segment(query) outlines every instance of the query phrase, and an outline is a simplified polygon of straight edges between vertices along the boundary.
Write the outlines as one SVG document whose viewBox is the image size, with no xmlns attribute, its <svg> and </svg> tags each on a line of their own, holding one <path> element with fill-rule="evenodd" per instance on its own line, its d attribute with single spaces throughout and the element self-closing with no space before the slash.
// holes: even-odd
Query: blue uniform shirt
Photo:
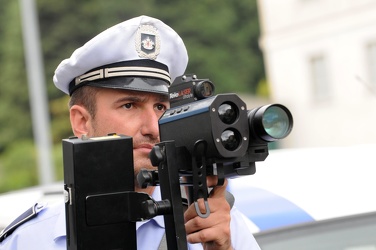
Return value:
<svg viewBox="0 0 376 250">
<path fill-rule="evenodd" d="M 58 203 L 51 206 L 38 206 L 39 213 L 36 217 L 23 224 L 18 228 L 0 244 L 0 250 L 38 250 L 42 249 L 55 250 L 66 250 L 65 208 L 64 203 Z M 158 216 L 150 220 L 136 223 L 137 233 L 137 250 L 145 250 L 158 249 L 161 240 L 165 232 L 163 216 Z M 258 250 L 260 249 L 244 220 L 244 216 L 234 206 L 231 211 L 231 238 L 234 249 L 239 250 Z M 189 250 L 195 250 L 202 249 L 202 245 L 200 244 L 189 244 Z M 153 195 L 154 200 L 161 200 L 159 187 L 157 187 Z"/>
</svg>

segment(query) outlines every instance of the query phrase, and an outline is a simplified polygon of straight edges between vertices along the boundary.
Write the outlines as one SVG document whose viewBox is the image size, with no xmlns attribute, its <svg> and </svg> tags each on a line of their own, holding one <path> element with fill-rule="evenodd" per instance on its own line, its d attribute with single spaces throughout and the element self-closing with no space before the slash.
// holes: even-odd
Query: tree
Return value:
<svg viewBox="0 0 376 250">
<path fill-rule="evenodd" d="M 263 61 L 261 52 L 258 46 L 259 27 L 256 1 L 244 0 L 233 1 L 219 0 L 204 0 L 199 2 L 195 1 L 178 1 L 173 4 L 169 1 L 158 2 L 159 4 L 158 12 L 154 13 L 156 17 L 159 17 L 174 28 L 182 37 L 187 47 L 190 60 L 187 72 L 196 73 L 199 77 L 206 78 L 210 78 L 215 84 L 217 88 L 217 93 L 224 92 L 236 92 L 255 93 L 259 82 L 265 77 Z"/>
<path fill-rule="evenodd" d="M 22 138 L 30 138 L 32 134 L 30 123 L 30 112 L 28 96 L 28 92 L 23 53 L 20 18 L 18 10 L 18 1 L 2 1 L 2 12 L 0 16 L 0 29 L 1 33 L 0 40 L 0 69 L 1 67 L 0 82 L 0 153 L 4 150 L 7 144 L 14 142 Z"/>
</svg>

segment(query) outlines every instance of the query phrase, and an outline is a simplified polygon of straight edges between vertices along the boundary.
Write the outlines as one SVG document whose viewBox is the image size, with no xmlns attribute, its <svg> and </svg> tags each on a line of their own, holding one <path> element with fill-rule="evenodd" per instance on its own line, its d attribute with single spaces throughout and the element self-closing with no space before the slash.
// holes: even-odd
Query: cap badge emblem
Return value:
<svg viewBox="0 0 376 250">
<path fill-rule="evenodd" d="M 135 41 L 136 51 L 137 51 L 140 58 L 143 58 L 155 60 L 159 54 L 160 52 L 160 39 L 158 31 L 156 28 L 150 25 L 141 25 L 138 29 L 136 35 Z"/>
</svg>

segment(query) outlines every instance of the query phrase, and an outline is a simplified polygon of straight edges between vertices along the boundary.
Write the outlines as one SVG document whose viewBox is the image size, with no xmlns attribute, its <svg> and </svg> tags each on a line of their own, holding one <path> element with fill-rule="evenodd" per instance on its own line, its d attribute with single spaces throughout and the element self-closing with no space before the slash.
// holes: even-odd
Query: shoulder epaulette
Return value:
<svg viewBox="0 0 376 250">
<path fill-rule="evenodd" d="M 40 204 L 37 203 L 34 205 L 18 217 L 0 233 L 0 243 L 10 235 L 20 226 L 26 222 L 36 217 L 38 213 L 41 209 L 42 208 Z"/>
</svg>

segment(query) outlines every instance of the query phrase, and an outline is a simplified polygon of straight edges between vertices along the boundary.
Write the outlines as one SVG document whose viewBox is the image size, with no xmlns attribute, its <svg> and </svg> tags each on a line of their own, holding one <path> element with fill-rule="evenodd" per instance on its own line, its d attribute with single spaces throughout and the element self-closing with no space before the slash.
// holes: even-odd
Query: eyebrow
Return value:
<svg viewBox="0 0 376 250">
<path fill-rule="evenodd" d="M 159 102 L 169 102 L 169 99 L 167 95 L 158 95 L 158 99 L 156 96 L 148 95 L 139 95 L 141 96 L 135 95 L 131 95 L 127 96 L 121 97 L 119 99 L 115 100 L 115 103 L 126 102 L 144 102 L 150 98 L 155 98 Z"/>
<path fill-rule="evenodd" d="M 137 96 L 124 96 L 126 97 L 121 97 L 115 100 L 115 103 L 126 102 L 141 102 L 143 101 L 142 98 L 141 98 Z"/>
<path fill-rule="evenodd" d="M 167 95 L 159 95 L 159 101 L 162 102 L 169 102 L 169 96 Z"/>
</svg>

